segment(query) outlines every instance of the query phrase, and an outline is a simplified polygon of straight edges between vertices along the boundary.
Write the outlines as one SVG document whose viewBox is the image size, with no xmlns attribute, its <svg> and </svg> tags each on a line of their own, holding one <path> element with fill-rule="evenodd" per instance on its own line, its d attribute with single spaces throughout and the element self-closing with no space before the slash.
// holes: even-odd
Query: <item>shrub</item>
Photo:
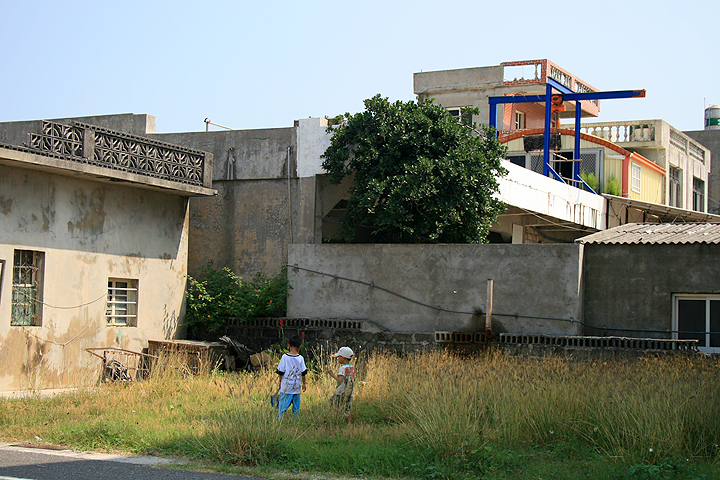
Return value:
<svg viewBox="0 0 720 480">
<path fill-rule="evenodd" d="M 608 194 L 616 196 L 622 196 L 622 190 L 621 185 L 618 179 L 613 175 L 611 175 L 606 182 L 606 186 L 605 190 Z"/>
<path fill-rule="evenodd" d="M 187 308 L 185 318 L 185 325 L 205 327 L 212 332 L 218 331 L 232 317 L 245 321 L 251 318 L 267 316 L 283 315 L 286 309 L 287 293 L 290 287 L 287 281 L 285 269 L 273 277 L 268 277 L 262 272 L 258 273 L 251 282 L 245 282 L 227 266 L 220 269 L 215 269 L 211 260 L 203 270 L 201 281 L 188 275 L 188 287 L 186 293 Z"/>
<path fill-rule="evenodd" d="M 583 171 L 580 175 L 585 182 L 593 191 L 597 192 L 599 183 L 597 178 L 594 173 L 590 172 Z"/>
</svg>

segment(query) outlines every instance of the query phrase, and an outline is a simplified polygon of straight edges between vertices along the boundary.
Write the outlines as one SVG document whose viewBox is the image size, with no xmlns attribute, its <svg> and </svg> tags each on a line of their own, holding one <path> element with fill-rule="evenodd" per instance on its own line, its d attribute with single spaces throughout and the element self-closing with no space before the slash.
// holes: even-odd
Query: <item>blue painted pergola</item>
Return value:
<svg viewBox="0 0 720 480">
<path fill-rule="evenodd" d="M 580 147 L 580 136 L 579 132 L 581 115 L 581 100 L 590 100 L 633 98 L 645 97 L 645 90 L 634 90 L 576 93 L 564 85 L 548 76 L 545 95 L 494 96 L 489 98 L 490 110 L 490 125 L 497 128 L 497 105 L 508 103 L 523 103 L 544 102 L 545 106 L 543 173 L 546 177 L 550 173 L 557 179 L 564 182 L 563 178 L 551 167 L 549 159 L 550 148 L 551 115 L 553 99 L 553 89 L 559 91 L 561 95 L 555 95 L 561 103 L 565 101 L 576 101 L 575 116 L 575 134 L 573 168 L 573 180 L 583 184 L 588 190 L 594 192 L 581 178 L 579 169 Z"/>
</svg>

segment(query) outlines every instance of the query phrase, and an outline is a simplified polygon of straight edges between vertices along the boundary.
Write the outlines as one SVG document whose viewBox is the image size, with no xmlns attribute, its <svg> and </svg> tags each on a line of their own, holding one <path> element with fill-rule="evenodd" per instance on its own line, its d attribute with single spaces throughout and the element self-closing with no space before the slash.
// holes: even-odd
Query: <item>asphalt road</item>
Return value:
<svg viewBox="0 0 720 480">
<path fill-rule="evenodd" d="M 69 451 L 19 447 L 0 443 L 0 480 L 116 480 L 120 479 L 149 480 L 268 480 L 257 477 L 239 476 L 162 468 L 158 465 L 176 463 L 167 459 L 155 457 L 144 457 L 83 453 Z"/>
</svg>

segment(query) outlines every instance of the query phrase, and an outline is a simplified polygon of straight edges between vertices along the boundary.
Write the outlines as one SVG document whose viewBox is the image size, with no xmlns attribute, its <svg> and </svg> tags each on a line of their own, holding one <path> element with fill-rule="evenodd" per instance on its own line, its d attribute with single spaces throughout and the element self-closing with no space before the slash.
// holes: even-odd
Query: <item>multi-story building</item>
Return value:
<svg viewBox="0 0 720 480">
<path fill-rule="evenodd" d="M 687 211 L 708 212 L 708 177 L 710 170 L 710 150 L 662 120 L 622 122 L 584 123 L 580 127 L 579 158 L 574 158 L 576 141 L 575 128 L 576 109 L 580 107 L 579 118 L 598 117 L 600 110 L 599 100 L 559 101 L 546 106 L 545 102 L 501 103 L 492 119 L 490 101 L 491 97 L 545 95 L 549 84 L 559 84 L 569 91 L 580 93 L 599 92 L 595 87 L 545 59 L 504 63 L 494 66 L 434 72 L 423 72 L 414 74 L 414 90 L 419 100 L 430 99 L 459 116 L 463 107 L 474 107 L 480 111 L 472 120 L 477 123 L 496 125 L 502 142 L 507 142 L 509 161 L 543 175 L 544 146 L 540 138 L 545 134 L 546 107 L 551 109 L 550 176 L 571 185 L 609 195 L 608 226 L 630 221 L 664 221 L 677 217 L 697 221 L 709 221 Z M 573 174 L 575 168 L 579 171 L 582 182 Z M 628 218 L 628 209 L 632 210 L 634 219 Z M 614 210 L 623 210 L 623 214 L 613 215 Z M 671 211 L 657 206 L 672 207 Z"/>
</svg>

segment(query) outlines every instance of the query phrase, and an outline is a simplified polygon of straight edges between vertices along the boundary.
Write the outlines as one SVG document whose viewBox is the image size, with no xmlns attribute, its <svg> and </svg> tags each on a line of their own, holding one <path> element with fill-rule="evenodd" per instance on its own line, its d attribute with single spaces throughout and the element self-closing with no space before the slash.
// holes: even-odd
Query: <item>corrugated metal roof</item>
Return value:
<svg viewBox="0 0 720 480">
<path fill-rule="evenodd" d="M 599 232 L 577 239 L 575 243 L 592 244 L 690 244 L 695 243 L 720 244 L 720 223 L 688 223 L 666 224 L 646 223 L 642 224 L 630 223 Z"/>
</svg>

